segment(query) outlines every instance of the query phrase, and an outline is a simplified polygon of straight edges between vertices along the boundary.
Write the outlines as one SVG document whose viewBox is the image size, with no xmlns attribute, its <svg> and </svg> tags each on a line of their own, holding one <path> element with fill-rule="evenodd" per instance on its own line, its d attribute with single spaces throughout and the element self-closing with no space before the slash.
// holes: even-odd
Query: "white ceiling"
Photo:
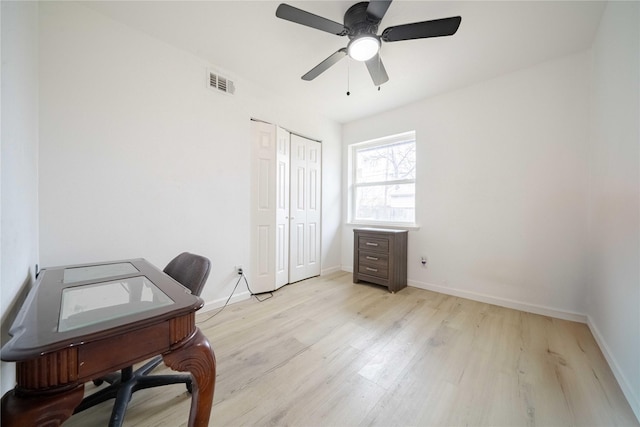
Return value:
<svg viewBox="0 0 640 427">
<path fill-rule="evenodd" d="M 381 55 L 390 78 L 379 91 L 374 86 L 363 64 L 346 58 L 311 82 L 301 80 L 301 76 L 338 49 L 346 46 L 348 39 L 275 18 L 278 1 L 126 1 L 82 2 L 87 6 L 114 19 L 198 56 L 210 63 L 262 88 L 279 94 L 296 103 L 304 104 L 341 123 L 347 122 L 546 61 L 582 51 L 590 47 L 604 9 L 604 2 L 587 1 L 417 1 L 395 0 L 391 5 L 379 28 L 379 33 L 388 26 L 460 15 L 463 20 L 455 36 L 383 44 Z M 341 23 L 345 12 L 355 1 L 287 1 L 288 4 Z M 351 95 L 346 97 L 348 74 Z"/>
</svg>

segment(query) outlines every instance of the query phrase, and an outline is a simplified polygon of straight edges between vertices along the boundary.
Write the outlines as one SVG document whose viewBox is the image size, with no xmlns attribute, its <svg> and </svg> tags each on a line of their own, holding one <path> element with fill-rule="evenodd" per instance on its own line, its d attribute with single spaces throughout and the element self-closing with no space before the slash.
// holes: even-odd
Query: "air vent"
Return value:
<svg viewBox="0 0 640 427">
<path fill-rule="evenodd" d="M 213 90 L 224 93 L 232 95 L 235 93 L 235 87 L 234 82 L 226 77 L 222 76 L 216 72 L 209 70 L 208 87 Z"/>
</svg>

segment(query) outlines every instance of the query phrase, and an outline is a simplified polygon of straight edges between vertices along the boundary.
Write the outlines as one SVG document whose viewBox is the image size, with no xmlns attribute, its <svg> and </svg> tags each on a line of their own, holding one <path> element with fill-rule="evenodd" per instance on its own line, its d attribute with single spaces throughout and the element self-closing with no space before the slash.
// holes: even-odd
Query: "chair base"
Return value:
<svg viewBox="0 0 640 427">
<path fill-rule="evenodd" d="M 111 399 L 115 399 L 114 405 L 109 423 L 109 427 L 118 427 L 122 426 L 126 410 L 129 403 L 134 392 L 144 389 L 172 384 L 185 383 L 188 392 L 192 393 L 192 378 L 190 374 L 174 375 L 147 375 L 162 362 L 162 356 L 157 356 L 135 371 L 130 367 L 124 368 L 120 374 L 111 374 L 94 381 L 94 384 L 101 385 L 103 381 L 109 382 L 109 386 L 91 395 L 84 398 L 79 406 L 75 409 L 74 414 L 81 412 L 103 402 Z"/>
</svg>

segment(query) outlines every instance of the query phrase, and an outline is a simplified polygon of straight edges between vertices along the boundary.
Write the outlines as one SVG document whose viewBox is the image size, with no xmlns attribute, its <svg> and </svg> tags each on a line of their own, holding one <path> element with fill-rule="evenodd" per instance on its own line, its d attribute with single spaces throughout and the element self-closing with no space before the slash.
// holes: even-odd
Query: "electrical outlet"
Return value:
<svg viewBox="0 0 640 427">
<path fill-rule="evenodd" d="M 242 265 L 238 265 L 234 268 L 236 268 L 236 271 L 238 275 L 242 275 L 243 273 L 243 269 Z"/>
<path fill-rule="evenodd" d="M 427 258 L 426 256 L 422 256 L 421 259 L 421 263 L 424 268 L 428 267 L 427 266 Z"/>
</svg>

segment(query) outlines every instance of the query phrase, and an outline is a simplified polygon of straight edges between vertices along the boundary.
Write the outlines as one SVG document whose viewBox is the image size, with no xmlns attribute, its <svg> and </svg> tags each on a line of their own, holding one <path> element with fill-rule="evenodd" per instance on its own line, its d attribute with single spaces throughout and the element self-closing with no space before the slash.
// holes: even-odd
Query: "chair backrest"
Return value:
<svg viewBox="0 0 640 427">
<path fill-rule="evenodd" d="M 168 263 L 163 271 L 184 286 L 191 290 L 192 294 L 199 296 L 205 284 L 209 274 L 211 266 L 211 261 L 207 258 L 199 255 L 183 252 Z"/>
</svg>

